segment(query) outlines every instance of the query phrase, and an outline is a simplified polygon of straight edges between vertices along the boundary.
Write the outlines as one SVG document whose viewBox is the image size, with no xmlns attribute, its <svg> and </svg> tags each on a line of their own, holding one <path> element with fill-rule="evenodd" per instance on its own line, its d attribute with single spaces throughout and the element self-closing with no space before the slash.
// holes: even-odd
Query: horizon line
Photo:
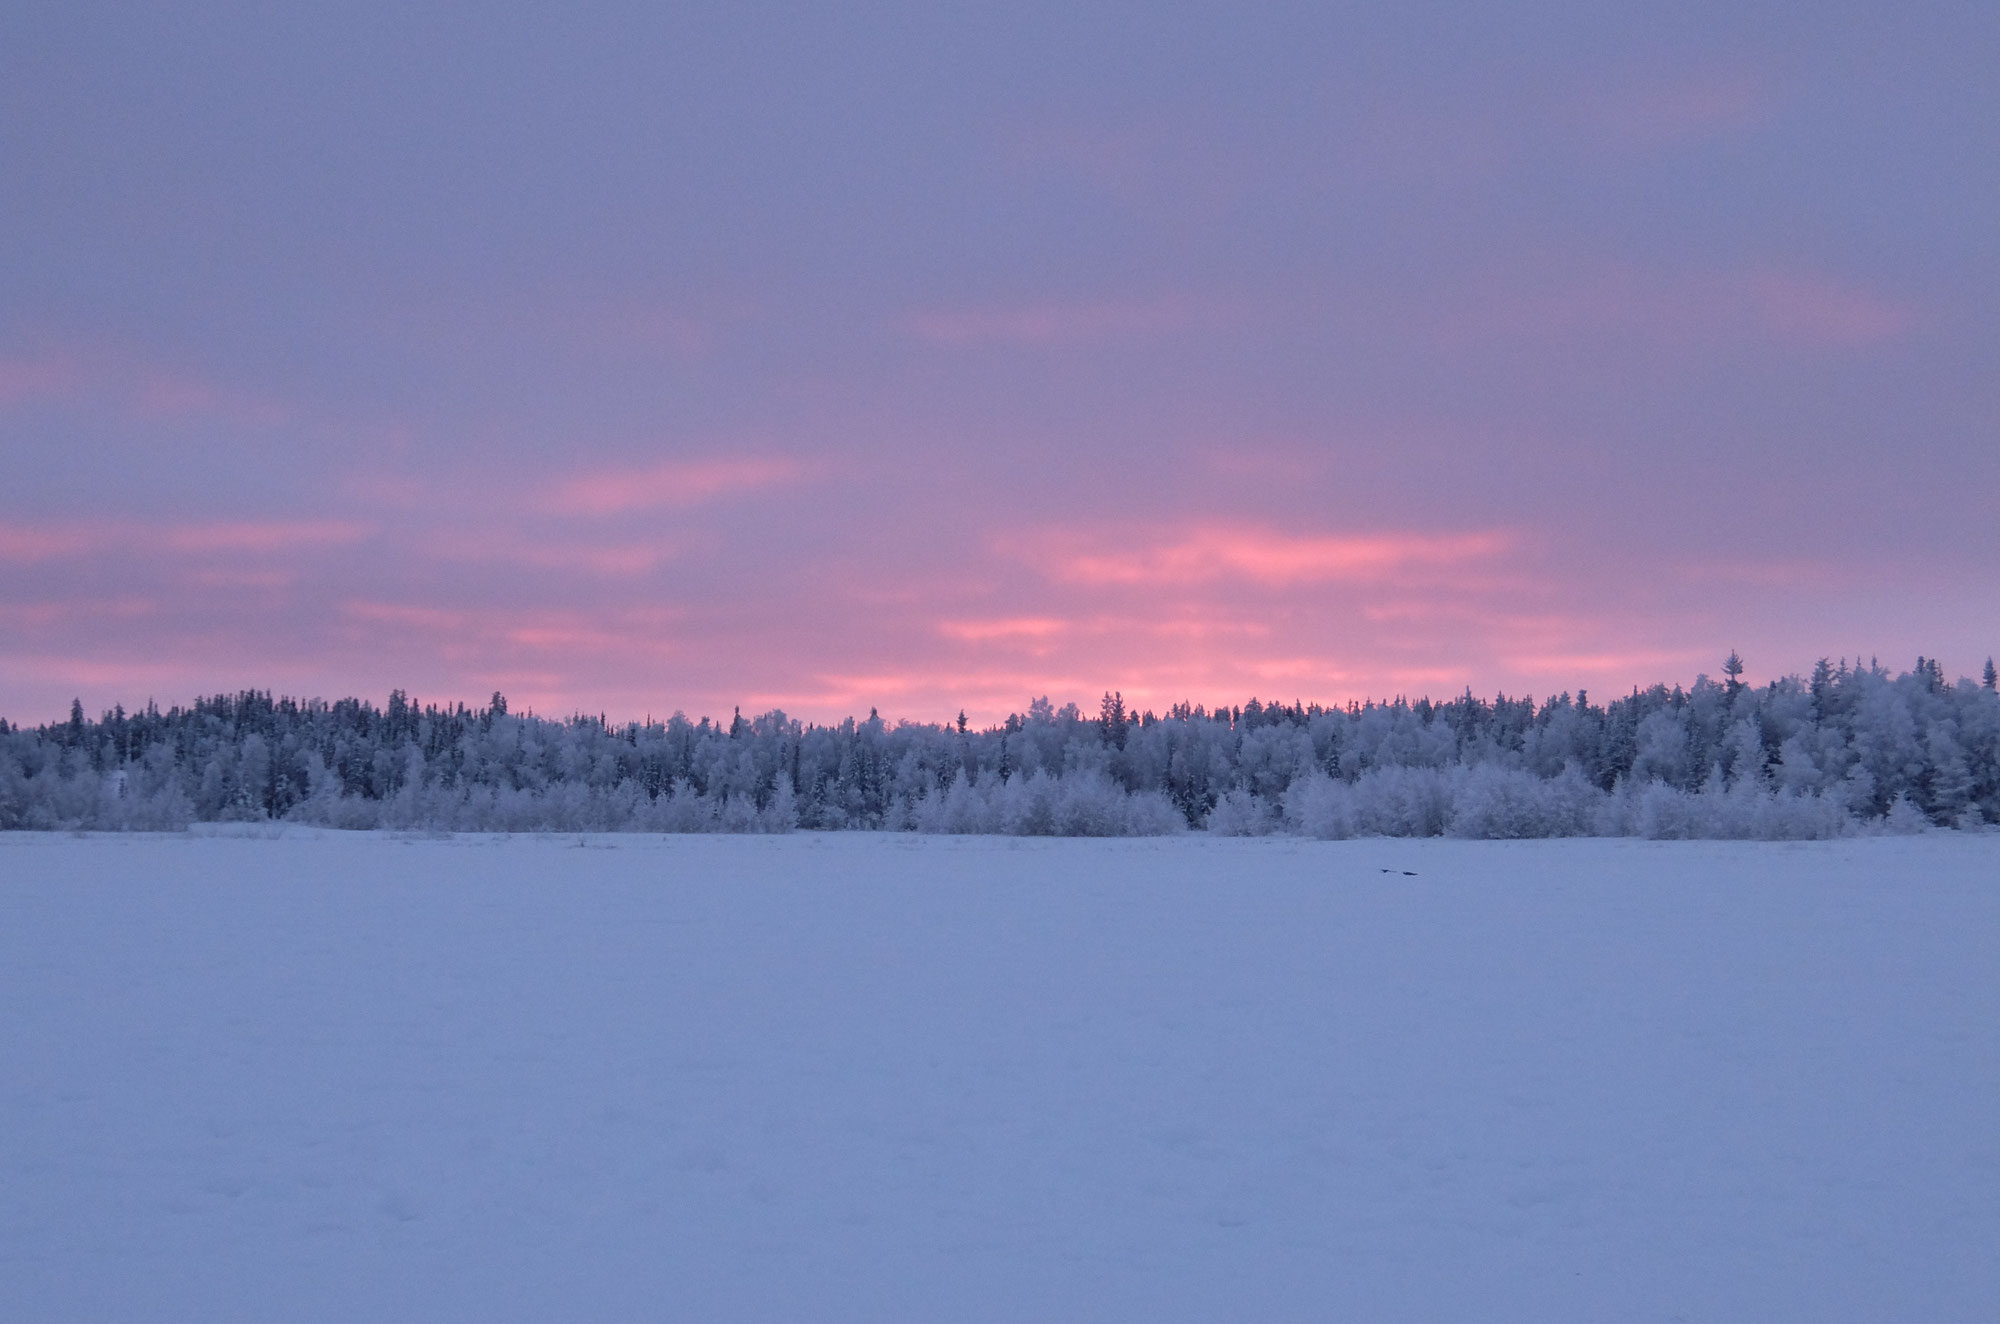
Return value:
<svg viewBox="0 0 2000 1324">
<path fill-rule="evenodd" d="M 398 686 L 382 702 L 351 693 L 336 699 L 279 694 L 275 688 L 259 689 L 253 686 L 233 691 L 220 690 L 161 708 L 150 694 L 143 705 L 130 708 L 118 703 L 93 718 L 84 713 L 86 723 L 101 724 L 122 714 L 128 719 L 149 711 L 165 715 L 197 709 L 206 704 L 260 698 L 276 707 L 288 704 L 301 708 L 355 703 L 385 714 L 398 699 L 420 715 L 430 713 L 508 716 L 565 724 L 592 719 L 609 729 L 662 727 L 676 716 L 697 726 L 707 723 L 723 727 L 724 719 L 706 714 L 692 718 L 680 707 L 661 717 L 648 711 L 643 720 L 627 718 L 613 724 L 602 707 L 595 715 L 578 706 L 565 717 L 536 712 L 532 705 L 516 711 L 509 707 L 503 691 L 496 689 L 482 707 L 461 700 L 419 701 Z M 1489 699 L 1467 685 L 1462 692 L 1440 699 L 1429 694 L 1352 697 L 1344 701 L 1261 699 L 1253 694 L 1240 703 L 1231 702 L 1213 707 L 1183 699 L 1167 706 L 1164 716 L 1147 707 L 1144 713 L 1158 720 L 1174 720 L 1177 709 L 1210 717 L 1258 705 L 1259 711 L 1275 708 L 1301 712 L 1342 712 L 1379 707 L 1432 705 L 1441 708 L 1470 698 L 1482 703 L 1531 703 L 1538 710 L 1564 701 L 1588 706 L 1589 686 L 1565 689 L 1539 699 L 1530 691 L 1515 696 L 1499 690 Z M 1860 657 L 1816 658 L 1814 668 L 1825 662 L 1835 675 L 1875 672 L 1893 680 L 1917 674 L 1925 667 L 1943 684 L 1971 683 L 1993 689 L 1994 658 L 1987 657 L 1985 677 L 1962 676 L 1947 680 L 1937 658 L 1919 654 L 1912 669 L 1896 672 L 1882 666 L 1878 655 L 1871 655 L 1864 666 Z M 838 720 L 823 722 L 792 718 L 777 704 L 744 718 L 741 704 L 733 704 L 732 720 L 756 721 L 777 713 L 806 727 L 836 728 L 848 722 L 879 720 L 888 726 L 915 725 L 957 726 L 965 711 L 938 720 L 880 714 L 880 705 L 870 705 L 868 719 L 851 712 Z M 1023 710 L 1009 712 L 1008 719 L 975 729 L 983 731 L 1001 730 L 1012 719 L 1027 719 L 1042 703 L 1058 714 L 1073 706 L 1082 720 L 1096 720 L 1075 698 L 1056 705 L 1047 694 L 1031 697 Z M 1691 692 L 1704 683 L 1727 689 L 1731 681 L 1716 681 L 1704 670 L 1689 681 L 1656 681 L 1649 685 L 1632 685 L 1631 696 L 1662 688 L 1671 692 Z M 17 731 L 43 731 L 72 723 L 82 711 L 80 698 L 73 698 L 70 714 L 31 725 L 0 714 L 0 727 Z M 1807 678 L 1797 670 L 1769 676 L 1761 682 L 1735 681 L 1743 689 L 1764 689 L 1785 680 L 1803 681 Z M 1123 700 L 1121 689 L 1104 689 L 1101 701 Z M 1136 706 L 1124 714 L 1128 723 L 1141 721 L 1142 713 Z"/>
</svg>

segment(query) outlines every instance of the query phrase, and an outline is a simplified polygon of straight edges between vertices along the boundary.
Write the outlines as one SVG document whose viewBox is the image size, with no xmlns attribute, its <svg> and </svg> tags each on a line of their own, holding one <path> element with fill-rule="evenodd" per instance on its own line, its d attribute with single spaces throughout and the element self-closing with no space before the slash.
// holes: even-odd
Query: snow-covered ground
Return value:
<svg viewBox="0 0 2000 1324">
<path fill-rule="evenodd" d="M 403 839 L 292 830 L 281 838 L 0 836 L 0 1320 L 1887 1320 L 1990 1320 L 2000 1298 L 2000 834 L 1803 844 L 1225 840 L 1055 841 L 897 837 Z"/>
</svg>

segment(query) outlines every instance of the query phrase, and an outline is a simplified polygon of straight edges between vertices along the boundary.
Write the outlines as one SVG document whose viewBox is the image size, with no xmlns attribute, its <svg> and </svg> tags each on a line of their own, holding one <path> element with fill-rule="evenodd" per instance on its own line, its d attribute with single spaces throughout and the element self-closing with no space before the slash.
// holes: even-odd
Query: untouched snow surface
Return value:
<svg viewBox="0 0 2000 1324">
<path fill-rule="evenodd" d="M 2000 1298 L 2000 834 L 1791 845 L 1606 841 L 1039 841 L 908 837 L 416 839 L 292 831 L 281 837 L 0 837 L 0 1318 L 10 1320 L 1432 1320 L 1990 1320 Z"/>
</svg>

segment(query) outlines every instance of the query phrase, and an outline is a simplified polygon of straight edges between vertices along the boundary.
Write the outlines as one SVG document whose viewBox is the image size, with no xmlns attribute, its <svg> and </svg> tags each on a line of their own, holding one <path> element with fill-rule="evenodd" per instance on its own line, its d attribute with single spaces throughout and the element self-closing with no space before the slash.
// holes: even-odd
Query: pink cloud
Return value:
<svg viewBox="0 0 2000 1324">
<path fill-rule="evenodd" d="M 345 603 L 341 609 L 343 614 L 357 620 L 455 633 L 464 630 L 474 619 L 471 612 L 404 604 L 396 604 L 359 600 Z"/>
<path fill-rule="evenodd" d="M 122 552 L 163 551 L 194 554 L 218 552 L 268 553 L 294 548 L 321 547 L 356 542 L 372 534 L 372 526 L 341 520 L 301 520 L 297 521 L 230 521 L 162 527 L 142 524 L 116 525 L 103 522 L 74 522 L 42 525 L 0 524 L 0 560 L 29 563 L 58 558 Z"/>
<path fill-rule="evenodd" d="M 1270 657 L 1247 660 L 1243 669 L 1252 677 L 1267 684 L 1274 682 L 1304 685 L 1321 689 L 1345 684 L 1353 675 L 1351 667 L 1331 658 L 1308 657 Z"/>
<path fill-rule="evenodd" d="M 568 610 L 520 610 L 511 608 L 445 609 L 418 603 L 397 603 L 358 599 L 342 603 L 340 614 L 350 622 L 394 626 L 404 643 L 414 642 L 456 659 L 477 658 L 483 666 L 520 663 L 523 654 L 565 653 L 572 657 L 657 656 L 672 650 L 671 632 L 681 619 L 678 611 L 660 608 L 617 609 L 594 613 Z"/>
<path fill-rule="evenodd" d="M 1209 682 L 1210 688 L 1220 687 L 1230 697 L 1261 691 L 1274 698 L 1285 690 L 1317 696 L 1359 690 L 1385 699 L 1397 693 L 1429 692 L 1442 695 L 1464 681 L 1465 673 L 1458 668 L 1388 664 L 1379 659 L 1360 659 L 1350 655 L 1306 655 L 1227 660 L 1215 669 L 1218 680 Z"/>
<path fill-rule="evenodd" d="M 1043 617 L 1014 617 L 999 619 L 952 620 L 939 623 L 939 632 L 949 638 L 974 643 L 1005 639 L 1030 640 L 1043 640 L 1069 629 L 1071 623 L 1059 619 Z"/>
<path fill-rule="evenodd" d="M 607 472 L 578 477 L 562 484 L 556 495 L 554 507 L 563 513 L 585 515 L 606 515 L 651 508 L 692 506 L 732 492 L 757 489 L 795 480 L 801 476 L 801 468 L 794 460 L 778 457 L 664 463 L 644 469 Z"/>
<path fill-rule="evenodd" d="M 596 546 L 528 548 L 519 553 L 519 559 L 528 564 L 555 569 L 577 568 L 608 577 L 630 577 L 649 573 L 680 554 L 680 544 L 667 542 Z"/>
<path fill-rule="evenodd" d="M 38 399 L 84 400 L 128 412 L 143 421 L 158 421 L 189 417 L 210 418 L 245 427 L 271 426 L 288 420 L 292 411 L 277 403 L 224 387 L 201 378 L 147 364 L 122 351 L 112 350 L 82 354 L 51 354 L 29 359 L 0 360 L 0 408 Z"/>
<path fill-rule="evenodd" d="M 1239 578 L 1273 586 L 1320 582 L 1377 580 L 1398 571 L 1461 565 L 1495 559 L 1511 549 L 1513 537 L 1500 531 L 1435 535 L 1411 533 L 1340 536 L 1298 536 L 1256 527 L 1208 526 L 1136 546 L 1079 545 L 1075 535 L 1059 534 L 1029 549 L 1028 558 L 1058 579 L 1082 584 L 1184 586 Z"/>
<path fill-rule="evenodd" d="M 1705 657 L 1701 650 L 1644 649 L 1513 654 L 1506 654 L 1499 660 L 1510 669 L 1533 676 L 1546 677 L 1559 682 L 1611 673 L 1622 675 L 1651 674 L 1663 680 Z"/>
<path fill-rule="evenodd" d="M 1123 336 L 1172 334 L 1215 320 L 1217 316 L 1182 299 L 1170 298 L 1135 302 L 1054 303 L 1011 308 L 923 311 L 910 316 L 910 326 L 922 339 L 949 344 L 995 342 L 1042 345 L 1106 339 Z"/>
<path fill-rule="evenodd" d="M 572 623 L 541 623 L 504 630 L 504 637 L 508 642 L 536 650 L 587 650 L 630 649 L 635 641 L 627 633 Z"/>
<path fill-rule="evenodd" d="M 208 589 L 277 591 L 292 586 L 299 578 L 295 572 L 274 570 L 221 570 L 211 569 L 194 572 L 187 577 L 186 582 L 195 587 Z"/>
<path fill-rule="evenodd" d="M 173 527 L 165 532 L 164 542 L 169 549 L 184 552 L 240 551 L 253 552 L 272 552 L 291 548 L 345 544 L 360 541 L 374 531 L 369 525 L 337 520 L 221 522 Z"/>
<path fill-rule="evenodd" d="M 1624 333 L 1675 346 L 1701 346 L 1723 339 L 1771 341 L 1813 349 L 1855 348 L 1900 339 L 1918 327 L 1914 309 L 1863 287 L 1829 277 L 1769 270 L 1728 274 L 1664 275 L 1627 267 L 1598 271 L 1541 293 L 1500 292 L 1453 312 L 1440 329 L 1447 343 L 1498 338 L 1569 339 Z"/>
<path fill-rule="evenodd" d="M 578 570 L 609 578 L 628 578 L 644 575 L 685 554 L 693 540 L 682 536 L 607 543 L 569 544 L 553 538 L 541 540 L 508 534 L 470 534 L 450 533 L 429 540 L 426 547 L 433 555 L 474 564 L 504 563 L 548 570 Z"/>
<path fill-rule="evenodd" d="M 1370 602 L 1361 609 L 1362 618 L 1374 623 L 1432 629 L 1442 632 L 1474 629 L 1523 641 L 1532 639 L 1549 640 L 1577 639 L 1602 625 L 1602 619 L 1577 614 L 1527 609 L 1518 604 L 1503 606 L 1426 594 Z"/>
<path fill-rule="evenodd" d="M 200 692 L 210 668 L 198 664 L 154 663 L 71 654 L 16 654 L 5 656 L 9 667 L 28 679 L 49 682 L 51 695 L 74 693 L 76 689 L 99 689 L 118 698 L 107 697 L 103 706 L 108 708 L 112 702 L 129 703 L 133 697 L 149 694 L 184 694 L 191 697 Z M 60 710 L 51 705 L 49 715 L 53 719 Z"/>
<path fill-rule="evenodd" d="M 44 560 L 87 553 L 100 544 L 89 529 L 79 525 L 39 526 L 0 523 L 0 561 L 32 564 Z"/>
<path fill-rule="evenodd" d="M 1203 603 L 1199 609 L 1204 614 L 1170 619 L 1134 618 L 1113 619 L 1111 629 L 1133 636 L 1182 641 L 1222 641 L 1239 645 L 1245 639 L 1268 637 L 1272 628 L 1265 622 L 1232 615 L 1218 610 L 1218 603 Z"/>
<path fill-rule="evenodd" d="M 137 598 L 122 598 L 113 600 L 87 600 L 56 602 L 0 603 L 0 620 L 18 629 L 39 629 L 74 623 L 108 620 L 127 620 L 157 612 L 157 605 L 149 600 Z"/>
</svg>

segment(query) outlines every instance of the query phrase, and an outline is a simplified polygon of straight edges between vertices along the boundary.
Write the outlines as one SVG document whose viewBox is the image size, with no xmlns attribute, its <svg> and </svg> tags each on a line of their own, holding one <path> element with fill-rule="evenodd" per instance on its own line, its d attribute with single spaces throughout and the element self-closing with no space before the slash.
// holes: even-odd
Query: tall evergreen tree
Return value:
<svg viewBox="0 0 2000 1324">
<path fill-rule="evenodd" d="M 1101 700 L 1099 727 L 1105 742 L 1120 750 L 1125 747 L 1127 720 L 1121 692 L 1106 692 Z"/>
<path fill-rule="evenodd" d="M 1834 685 L 1834 671 L 1829 658 L 1821 657 L 1815 663 L 1809 682 L 1809 692 L 1815 716 L 1823 718 L 1825 714 L 1827 699 Z"/>
</svg>

